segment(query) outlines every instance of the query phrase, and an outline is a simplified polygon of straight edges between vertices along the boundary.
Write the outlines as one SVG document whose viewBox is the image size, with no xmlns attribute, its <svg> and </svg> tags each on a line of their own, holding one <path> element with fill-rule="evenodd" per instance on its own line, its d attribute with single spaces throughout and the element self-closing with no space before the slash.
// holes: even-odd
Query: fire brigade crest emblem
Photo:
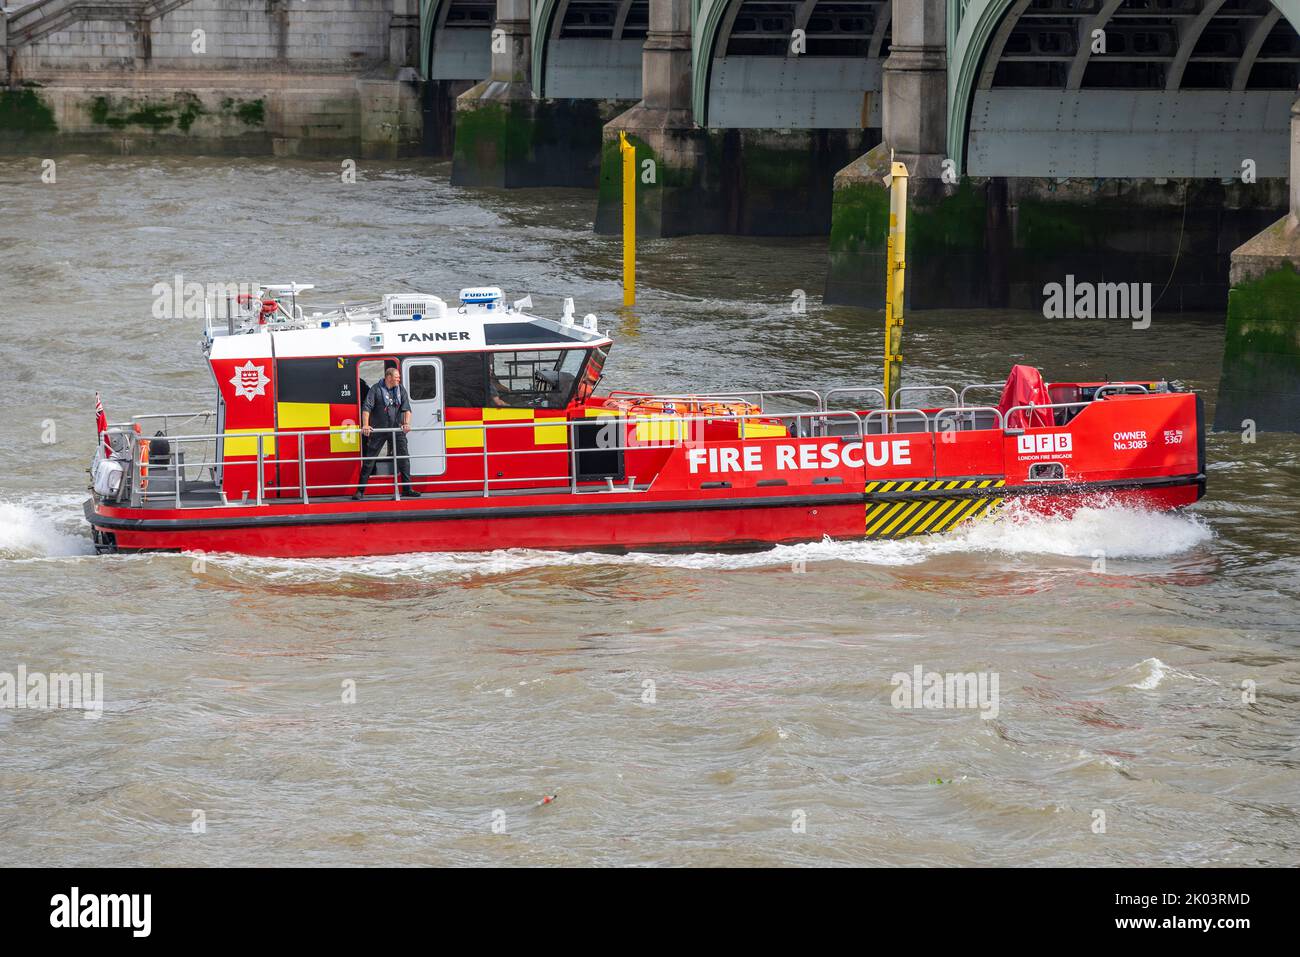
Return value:
<svg viewBox="0 0 1300 957">
<path fill-rule="evenodd" d="M 266 386 L 270 380 L 265 374 L 264 367 L 249 360 L 242 366 L 235 367 L 233 376 L 229 383 L 234 386 L 236 396 L 242 396 L 251 401 L 258 396 L 264 395 Z"/>
</svg>

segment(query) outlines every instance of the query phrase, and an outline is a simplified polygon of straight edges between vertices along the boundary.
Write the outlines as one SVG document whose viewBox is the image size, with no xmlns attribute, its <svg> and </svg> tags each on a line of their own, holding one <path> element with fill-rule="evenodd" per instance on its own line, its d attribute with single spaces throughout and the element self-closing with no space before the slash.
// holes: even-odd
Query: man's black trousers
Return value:
<svg viewBox="0 0 1300 957">
<path fill-rule="evenodd" d="M 358 490 L 364 488 L 373 473 L 382 450 L 383 455 L 388 461 L 392 461 L 393 443 L 396 443 L 397 469 L 403 486 L 409 486 L 411 481 L 410 470 L 408 436 L 400 430 L 395 432 L 375 432 L 365 439 L 364 459 L 358 485 Z"/>
</svg>

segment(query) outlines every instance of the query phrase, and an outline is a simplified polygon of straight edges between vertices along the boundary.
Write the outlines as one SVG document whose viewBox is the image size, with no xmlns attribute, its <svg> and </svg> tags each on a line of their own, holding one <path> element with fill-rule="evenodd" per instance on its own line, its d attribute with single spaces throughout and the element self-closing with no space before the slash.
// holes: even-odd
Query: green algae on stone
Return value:
<svg viewBox="0 0 1300 957">
<path fill-rule="evenodd" d="M 89 105 L 91 118 L 94 123 L 114 129 L 123 129 L 128 126 L 138 126 L 157 132 L 175 125 L 183 132 L 188 132 L 195 120 L 206 112 L 197 96 L 191 93 L 178 93 L 171 104 L 145 101 L 138 104 L 128 100 L 125 105 L 115 107 L 106 96 L 96 96 Z"/>
<path fill-rule="evenodd" d="M 38 133 L 57 132 L 58 128 L 52 110 L 33 89 L 25 87 L 16 89 L 0 89 L 0 130 L 28 133 Z"/>
</svg>

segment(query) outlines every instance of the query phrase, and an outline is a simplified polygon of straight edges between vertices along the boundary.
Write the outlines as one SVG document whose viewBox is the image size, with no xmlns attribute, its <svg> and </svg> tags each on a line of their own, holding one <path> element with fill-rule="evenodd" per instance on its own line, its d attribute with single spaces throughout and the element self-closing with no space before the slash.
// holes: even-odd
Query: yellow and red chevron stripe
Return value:
<svg viewBox="0 0 1300 957">
<path fill-rule="evenodd" d="M 584 411 L 585 417 L 623 417 L 635 424 L 635 440 L 640 443 L 674 443 L 682 441 L 695 422 L 707 421 L 710 417 L 701 412 L 667 412 L 661 409 L 647 406 L 643 408 L 624 410 L 588 407 Z M 788 427 L 779 422 L 773 423 L 744 419 L 736 419 L 738 434 L 741 439 L 763 438 L 789 435 Z M 716 417 L 725 421 L 727 416 L 720 414 Z"/>
<path fill-rule="evenodd" d="M 513 445 L 567 446 L 567 419 L 563 411 L 557 411 L 515 408 L 489 408 L 480 408 L 478 418 L 461 418 L 448 414 L 446 437 L 447 449 L 483 449 L 486 433 L 483 425 L 534 422 L 534 427 L 504 430 L 497 435 L 503 442 L 508 435 Z"/>
<path fill-rule="evenodd" d="M 864 487 L 867 494 L 908 494 L 908 498 L 879 502 L 867 501 L 865 518 L 865 534 L 868 539 L 896 539 L 916 535 L 948 531 L 966 522 L 985 517 L 1002 505 L 1004 498 L 991 495 L 969 494 L 970 490 L 990 490 L 1005 486 L 1005 479 L 883 482 L 870 482 Z M 966 494 L 959 496 L 946 496 L 941 493 L 958 491 Z M 915 498 L 909 496 L 915 493 L 929 493 Z"/>
</svg>

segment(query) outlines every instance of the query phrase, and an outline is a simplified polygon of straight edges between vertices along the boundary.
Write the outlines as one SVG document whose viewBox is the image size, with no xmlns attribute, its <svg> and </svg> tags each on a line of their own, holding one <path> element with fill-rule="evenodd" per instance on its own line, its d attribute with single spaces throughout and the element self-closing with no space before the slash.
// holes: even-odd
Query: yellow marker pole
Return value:
<svg viewBox="0 0 1300 957">
<path fill-rule="evenodd" d="M 903 326 L 908 174 L 905 164 L 891 160 L 891 171 L 887 183 L 890 189 L 890 210 L 887 249 L 886 310 L 884 362 L 884 390 L 887 408 L 895 408 L 895 392 L 900 387 L 902 366 L 901 341 Z"/>
<path fill-rule="evenodd" d="M 629 143 L 624 132 L 620 130 L 619 139 L 622 162 L 623 212 L 623 306 L 635 305 L 636 206 L 636 147 Z"/>
</svg>

